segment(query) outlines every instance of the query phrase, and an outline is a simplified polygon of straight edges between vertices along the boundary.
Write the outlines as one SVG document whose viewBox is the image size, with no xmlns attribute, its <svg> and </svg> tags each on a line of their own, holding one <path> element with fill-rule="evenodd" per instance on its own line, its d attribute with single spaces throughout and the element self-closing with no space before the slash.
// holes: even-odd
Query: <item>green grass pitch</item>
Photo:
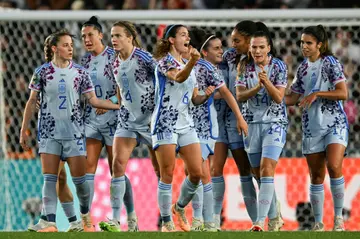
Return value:
<svg viewBox="0 0 360 239">
<path fill-rule="evenodd" d="M 241 232 L 222 232 L 214 233 L 198 232 L 184 233 L 180 232 L 172 233 L 146 232 L 127 233 L 129 232 L 111 233 L 98 232 L 94 233 L 65 233 L 61 232 L 57 233 L 45 233 L 23 232 L 0 232 L 0 239 L 249 239 L 322 239 L 360 239 L 360 232 L 261 232 Z"/>
</svg>

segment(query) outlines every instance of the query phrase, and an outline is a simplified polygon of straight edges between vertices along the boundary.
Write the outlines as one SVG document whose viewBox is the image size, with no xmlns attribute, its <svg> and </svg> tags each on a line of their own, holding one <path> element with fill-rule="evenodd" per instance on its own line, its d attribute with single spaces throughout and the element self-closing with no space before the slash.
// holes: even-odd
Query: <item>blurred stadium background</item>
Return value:
<svg viewBox="0 0 360 239">
<path fill-rule="evenodd" d="M 143 48 L 152 52 L 158 38 L 168 24 L 181 23 L 190 27 L 199 27 L 222 36 L 224 50 L 230 46 L 229 36 L 237 22 L 246 19 L 257 21 L 263 21 L 270 27 L 278 57 L 282 58 L 288 66 L 290 86 L 297 66 L 302 60 L 299 44 L 302 29 L 307 26 L 321 24 L 327 28 L 332 50 L 344 65 L 349 91 L 349 100 L 344 103 L 350 125 L 350 136 L 346 159 L 344 163 L 344 174 L 346 182 L 345 207 L 346 228 L 350 230 L 360 230 L 360 118 L 358 113 L 360 102 L 360 9 L 341 9 L 241 10 L 188 10 L 184 11 L 170 10 L 105 11 L 101 10 L 91 11 L 26 11 L 18 9 L 0 9 L 0 71 L 0 127 L 1 139 L 0 162 L 0 231 L 25 230 L 29 224 L 37 222 L 41 206 L 41 195 L 42 181 L 41 168 L 36 146 L 36 114 L 33 118 L 31 132 L 33 149 L 29 152 L 23 152 L 18 142 L 23 110 L 29 94 L 28 84 L 34 68 L 43 63 L 43 42 L 47 35 L 56 30 L 65 27 L 78 37 L 75 43 L 75 62 L 84 54 L 80 38 L 80 28 L 82 23 L 93 15 L 99 16 L 102 22 L 105 36 L 105 43 L 109 45 L 110 29 L 113 23 L 118 20 L 129 20 L 135 23 L 142 40 Z M 297 108 L 288 108 L 290 122 L 286 145 L 275 176 L 277 193 L 282 205 L 282 213 L 286 222 L 284 230 L 305 230 L 310 227 L 313 219 L 308 201 L 309 178 L 306 163 L 301 153 L 301 111 Z M 137 211 L 141 230 L 157 230 L 158 211 L 156 202 L 157 182 L 145 147 L 138 147 L 134 152 L 127 173 L 133 184 Z M 223 216 L 223 228 L 227 230 L 247 230 L 251 225 L 242 200 L 239 180 L 236 168 L 229 153 L 229 159 L 225 169 L 226 192 Z M 106 160 L 100 160 L 96 176 L 96 192 L 92 214 L 95 223 L 110 215 L 109 187 L 110 177 Z M 325 222 L 327 230 L 332 228 L 333 208 L 328 178 L 326 182 Z M 179 186 L 184 176 L 182 162 L 178 159 L 174 183 L 174 194 L 178 195 Z M 278 8 L 290 8 L 295 1 L 275 1 Z M 54 9 L 50 3 L 57 1 L 36 1 L 47 4 L 28 9 Z M 58 216 L 59 229 L 63 230 L 67 227 L 66 218 Z M 84 3 L 83 9 L 105 9 L 105 7 L 91 8 L 87 1 L 74 1 Z M 23 1 L 0 1 L 0 7 L 5 4 Z M 126 215 L 124 211 L 122 223 L 126 229 Z M 153 2 L 151 1 L 132 1 L 124 0 L 123 3 L 140 2 Z M 298 3 L 327 2 L 303 0 Z M 352 1 L 341 1 L 349 6 Z M 216 1 L 197 1 L 192 2 L 218 2 Z M 246 0 L 242 3 L 258 2 Z M 73 1 L 70 8 L 75 9 Z M 338 1 L 326 1 L 334 4 Z M 71 186 L 73 181 L 67 180 Z M 238 1 L 223 1 L 229 3 Z M 63 215 L 60 209 L 58 215 Z M 182 1 L 169 1 L 169 3 Z M 259 1 L 265 3 L 271 1 Z"/>
</svg>

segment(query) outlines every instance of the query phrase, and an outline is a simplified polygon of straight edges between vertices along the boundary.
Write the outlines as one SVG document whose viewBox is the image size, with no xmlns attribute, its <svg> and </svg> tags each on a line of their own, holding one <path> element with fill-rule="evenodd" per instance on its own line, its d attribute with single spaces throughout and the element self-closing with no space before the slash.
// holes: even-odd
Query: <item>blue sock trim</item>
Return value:
<svg viewBox="0 0 360 239">
<path fill-rule="evenodd" d="M 203 190 L 205 192 L 207 192 L 212 190 L 212 185 L 213 184 L 209 183 L 202 186 L 204 187 Z"/>
<path fill-rule="evenodd" d="M 111 183 L 116 183 L 120 182 L 125 181 L 125 176 L 120 176 L 122 177 L 113 178 L 111 179 Z"/>
<path fill-rule="evenodd" d="M 171 190 L 172 186 L 172 184 L 167 184 L 160 181 L 159 180 L 158 188 L 162 190 Z"/>
<path fill-rule="evenodd" d="M 85 183 L 86 179 L 86 175 L 78 177 L 72 177 L 73 182 L 75 185 L 79 185 Z"/>
<path fill-rule="evenodd" d="M 95 175 L 96 174 L 86 174 L 86 180 L 90 181 L 94 181 Z"/>
<path fill-rule="evenodd" d="M 220 176 L 216 177 L 212 177 L 211 179 L 212 183 L 220 183 L 224 182 L 224 177 L 223 176 Z"/>
<path fill-rule="evenodd" d="M 53 182 L 57 182 L 58 176 L 53 174 L 44 174 L 43 177 L 44 177 L 44 181 Z"/>
<path fill-rule="evenodd" d="M 345 183 L 344 177 L 343 176 L 339 178 L 330 178 L 330 180 L 331 186 L 335 186 L 340 185 Z"/>
<path fill-rule="evenodd" d="M 323 192 L 324 190 L 324 185 L 322 184 L 310 184 L 310 192 Z"/>
<path fill-rule="evenodd" d="M 260 180 L 261 185 L 263 183 L 274 183 L 274 177 L 261 177 Z"/>
<path fill-rule="evenodd" d="M 162 219 L 163 222 L 165 223 L 171 221 L 171 216 L 163 216 Z"/>
<path fill-rule="evenodd" d="M 240 182 L 247 182 L 252 181 L 252 176 L 240 176 Z"/>
<path fill-rule="evenodd" d="M 56 215 L 54 214 L 48 214 L 47 217 L 47 221 L 50 222 L 56 222 Z"/>
<path fill-rule="evenodd" d="M 76 214 L 75 216 L 68 218 L 69 223 L 77 221 L 77 219 Z"/>
</svg>

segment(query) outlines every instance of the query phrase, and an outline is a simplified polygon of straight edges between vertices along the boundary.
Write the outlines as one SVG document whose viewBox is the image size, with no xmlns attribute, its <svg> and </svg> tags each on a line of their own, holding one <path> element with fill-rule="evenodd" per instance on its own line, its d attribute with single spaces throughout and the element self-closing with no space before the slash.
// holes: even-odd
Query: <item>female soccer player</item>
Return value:
<svg viewBox="0 0 360 239">
<path fill-rule="evenodd" d="M 113 70 L 113 63 L 115 59 L 115 50 L 104 45 L 102 41 L 103 35 L 102 27 L 97 18 L 93 16 L 88 21 L 83 24 L 81 32 L 83 44 L 88 52 L 81 60 L 81 64 L 87 71 L 90 75 L 95 88 L 95 93 L 98 98 L 112 101 L 113 103 L 117 103 L 118 99 L 116 94 L 117 90 L 117 86 L 115 80 Z M 104 143 L 108 154 L 108 159 L 111 176 L 112 174 L 113 148 L 112 146 L 117 123 L 117 111 L 110 111 L 94 108 L 88 105 L 86 109 L 85 120 L 86 150 L 87 148 L 87 179 L 90 189 L 90 209 L 94 194 L 94 179 L 99 157 Z M 128 231 L 137 231 L 137 221 L 132 194 L 132 187 L 129 179 L 125 175 L 126 189 L 124 196 L 124 202 L 128 215 Z"/>
<path fill-rule="evenodd" d="M 59 168 L 58 179 L 56 187 L 56 191 L 60 202 L 65 214 L 69 221 L 70 225 L 66 232 L 77 232 L 84 231 L 80 221 L 77 221 L 77 218 L 75 212 L 73 199 L 73 195 L 70 190 L 67 183 L 67 177 L 66 172 L 64 167 L 65 161 L 61 160 Z M 28 228 L 29 231 L 34 231 L 36 232 L 43 229 L 47 226 L 47 219 L 46 214 L 43 206 L 39 222 L 36 224 Z M 44 54 L 46 62 L 52 61 L 53 53 L 50 46 L 50 42 L 52 35 L 49 35 L 44 42 Z"/>
<path fill-rule="evenodd" d="M 215 105 L 218 113 L 219 137 L 215 145 L 215 155 L 214 159 L 211 163 L 211 171 L 214 199 L 214 218 L 217 229 L 220 230 L 221 213 L 225 189 L 225 184 L 223 174 L 224 167 L 228 154 L 228 149 L 230 149 L 238 168 L 240 174 L 241 190 L 247 211 L 253 221 L 255 221 L 257 216 L 256 199 L 256 191 L 252 179 L 251 168 L 244 147 L 242 135 L 239 135 L 236 128 L 237 122 L 234 112 L 230 109 L 222 99 L 216 100 Z M 234 97 L 236 97 L 235 82 L 237 75 L 237 67 L 241 59 L 246 57 L 249 49 L 250 37 L 256 30 L 257 26 L 253 21 L 242 21 L 236 25 L 231 35 L 232 43 L 232 48 L 225 52 L 223 56 L 223 61 L 220 65 L 225 81 Z M 242 108 L 240 103 L 239 108 Z"/>
<path fill-rule="evenodd" d="M 198 188 L 196 195 L 193 199 L 193 204 L 202 205 L 204 207 L 193 207 L 194 215 L 192 223 L 192 230 L 198 230 L 202 228 L 202 216 L 204 220 L 204 231 L 216 231 L 213 215 L 213 197 L 212 186 L 210 182 L 210 171 L 208 165 L 207 159 L 213 160 L 215 143 L 219 133 L 216 110 L 213 103 L 213 95 L 203 104 L 192 108 L 193 119 L 196 131 L 200 140 L 203 163 L 203 173 L 201 179 L 203 187 Z M 199 50 L 202 57 L 196 64 L 195 69 L 195 74 L 200 92 L 205 92 L 208 87 L 213 86 L 217 89 L 228 104 L 234 113 L 237 121 L 237 129 L 240 134 L 243 128 L 247 134 L 247 125 L 241 114 L 236 100 L 226 86 L 222 74 L 218 68 L 218 66 L 222 60 L 223 53 L 221 40 L 213 34 L 207 34 L 203 31 L 199 30 L 193 30 L 191 42 Z M 203 198 L 203 202 L 196 202 L 198 198 Z M 203 196 L 198 197 L 196 196 L 203 192 Z"/>
<path fill-rule="evenodd" d="M 190 58 L 187 62 L 180 56 L 189 51 L 189 34 L 187 28 L 182 25 L 169 25 L 165 30 L 164 37 L 158 41 L 155 56 L 159 60 L 159 64 L 156 68 L 155 73 L 156 81 L 155 104 L 155 110 L 152 116 L 151 125 L 153 145 L 159 164 L 161 176 L 158 187 L 158 201 L 163 223 L 162 231 L 165 232 L 175 231 L 175 227 L 171 217 L 171 212 L 177 216 L 180 226 L 183 231 L 190 231 L 190 226 L 186 218 L 184 208 L 192 199 L 198 186 L 202 172 L 201 168 L 202 162 L 200 144 L 195 129 L 193 129 L 193 121 L 189 109 L 190 99 L 196 105 L 204 103 L 208 98 L 214 89 L 214 87 L 207 89 L 207 95 L 202 96 L 197 95 L 195 74 L 193 68 L 200 57 L 199 52 L 195 49 L 190 47 Z M 177 147 L 186 165 L 189 176 L 185 178 L 181 188 L 180 196 L 176 203 L 171 208 L 172 198 L 172 186 L 171 186 L 175 164 L 175 151 Z"/>
<path fill-rule="evenodd" d="M 342 213 L 344 201 L 344 192 L 345 182 L 342 173 L 342 167 L 343 159 L 348 140 L 348 126 L 347 117 L 344 111 L 341 101 L 347 99 L 348 95 L 343 68 L 339 61 L 334 57 L 329 49 L 327 33 L 322 25 L 306 27 L 302 32 L 301 41 L 301 48 L 303 55 L 306 59 L 301 63 L 297 71 L 295 80 L 291 87 L 292 93 L 285 98 L 287 106 L 296 104 L 300 97 L 303 96 L 299 106 L 303 108 L 302 124 L 303 132 L 302 148 L 303 153 L 306 157 L 311 180 L 310 191 L 310 198 L 315 219 L 314 231 L 324 231 L 323 217 L 324 197 L 324 188 L 323 183 L 327 168 L 330 176 L 331 188 L 334 204 L 335 217 L 333 231 L 345 231 Z"/>
<path fill-rule="evenodd" d="M 120 231 L 120 213 L 126 188 L 125 179 L 125 172 L 128 161 L 135 147 L 140 143 L 146 144 L 149 148 L 155 171 L 157 171 L 156 160 L 152 148 L 152 144 L 150 130 L 150 123 L 151 115 L 154 109 L 154 72 L 156 61 L 152 58 L 151 54 L 140 48 L 140 43 L 136 29 L 132 23 L 125 21 L 119 21 L 112 26 L 111 33 L 111 37 L 113 48 L 119 53 L 114 62 L 113 69 L 116 81 L 120 90 L 121 105 L 119 113 L 118 123 L 115 134 L 113 153 L 114 157 L 113 162 L 113 175 L 111 183 L 111 201 L 113 218 L 107 222 L 100 222 L 101 229 L 105 231 Z M 129 215 L 136 219 L 135 215 Z"/>
<path fill-rule="evenodd" d="M 246 120 L 249 125 L 249 135 L 244 138 L 245 149 L 248 154 L 249 160 L 257 178 L 259 178 L 261 184 L 258 199 L 258 209 L 257 218 L 251 230 L 254 231 L 263 231 L 265 219 L 268 214 L 274 194 L 274 177 L 276 165 L 286 141 L 286 129 L 288 122 L 285 105 L 283 100 L 285 91 L 287 84 L 287 67 L 282 61 L 269 54 L 271 50 L 271 40 L 269 34 L 265 32 L 259 31 L 252 35 L 250 43 L 250 50 L 251 56 L 247 65 L 241 69 L 236 83 L 237 91 L 237 98 L 240 102 L 244 102 L 242 111 Z M 280 230 L 283 224 L 281 216 L 273 218 L 269 216 L 270 221 L 269 224 L 276 224 L 276 231 Z"/>
<path fill-rule="evenodd" d="M 95 107 L 116 110 L 119 106 L 108 101 L 101 100 L 97 99 L 94 90 L 90 77 L 86 71 L 80 66 L 72 62 L 73 46 L 72 36 L 66 31 L 60 31 L 53 34 L 50 41 L 50 46 L 53 52 L 53 57 L 51 62 L 47 63 L 36 69 L 29 86 L 31 90 L 30 96 L 25 108 L 23 121 L 21 131 L 20 143 L 25 150 L 28 150 L 26 130 L 27 132 L 30 119 L 35 109 L 38 93 L 40 91 L 41 101 L 39 124 L 39 135 L 40 139 L 39 148 L 42 164 L 42 170 L 44 175 L 43 196 L 43 204 L 47 219 L 47 227 L 38 231 L 57 231 L 56 224 L 56 208 L 57 202 L 56 185 L 60 159 L 61 157 L 67 160 L 74 182 L 79 200 L 80 208 L 84 231 L 94 231 L 89 212 L 89 187 L 86 181 L 86 154 L 84 142 L 84 124 L 82 111 L 80 103 L 80 95 L 84 94 L 91 105 Z"/>
</svg>

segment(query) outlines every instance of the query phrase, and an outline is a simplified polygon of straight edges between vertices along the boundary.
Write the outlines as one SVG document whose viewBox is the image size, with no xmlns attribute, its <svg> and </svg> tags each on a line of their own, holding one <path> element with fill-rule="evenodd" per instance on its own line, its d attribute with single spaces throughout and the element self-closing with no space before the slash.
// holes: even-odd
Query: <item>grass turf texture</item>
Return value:
<svg viewBox="0 0 360 239">
<path fill-rule="evenodd" d="M 130 233 L 126 232 L 114 233 L 99 232 L 93 233 L 66 233 L 62 232 L 56 233 L 45 233 L 23 232 L 0 232 L 0 239 L 74 239 L 130 239 L 134 238 L 139 239 L 202 239 L 248 239 L 246 238 L 253 239 L 360 239 L 360 232 L 260 232 L 221 232 L 215 233 L 197 232 L 183 233 L 179 232 L 171 233 L 147 232 L 140 232 Z"/>
</svg>

